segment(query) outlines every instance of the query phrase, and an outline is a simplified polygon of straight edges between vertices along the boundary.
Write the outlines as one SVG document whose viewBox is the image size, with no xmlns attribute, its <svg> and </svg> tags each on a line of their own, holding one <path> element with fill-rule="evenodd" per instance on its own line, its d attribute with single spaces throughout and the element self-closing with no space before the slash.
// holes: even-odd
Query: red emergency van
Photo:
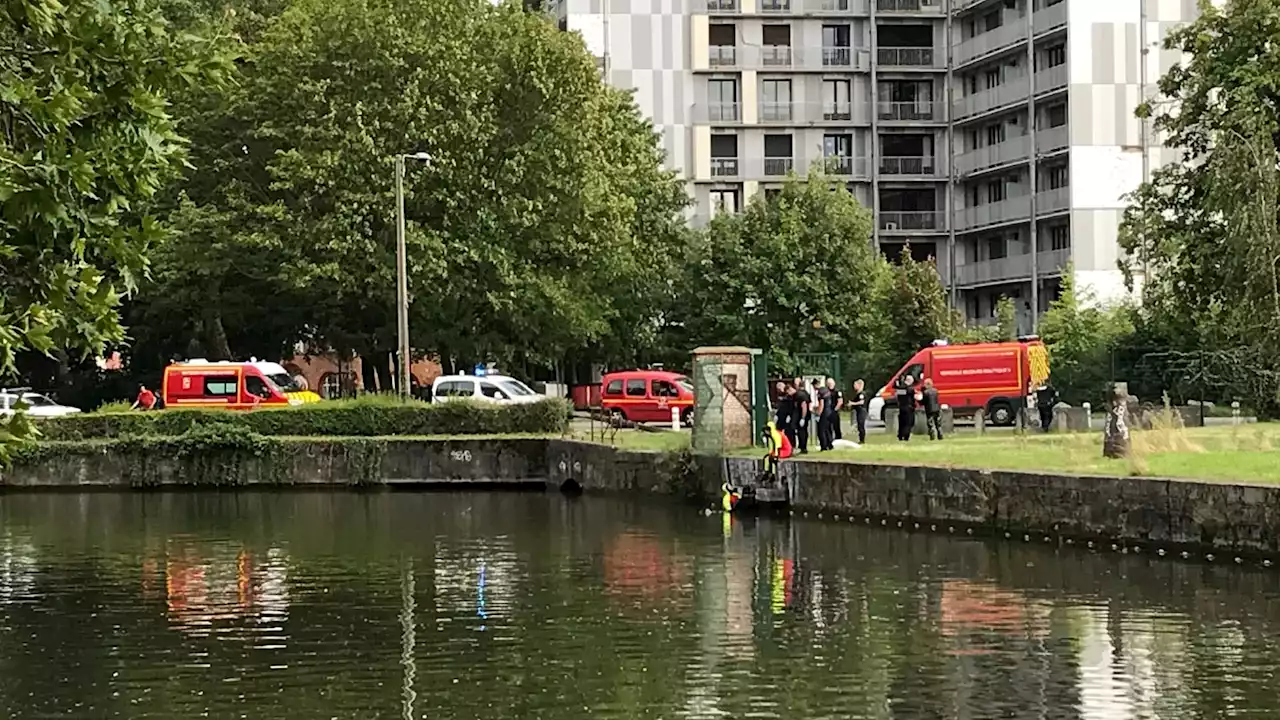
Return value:
<svg viewBox="0 0 1280 720">
<path fill-rule="evenodd" d="M 904 376 L 910 375 L 918 388 L 927 379 L 932 379 L 938 391 L 941 403 L 950 406 L 957 416 L 968 415 L 981 408 L 991 422 L 997 425 L 1011 425 L 1015 421 L 1017 409 L 1025 405 L 1027 394 L 1049 378 L 1048 352 L 1039 338 L 1029 337 L 1017 341 L 960 345 L 934 345 L 918 351 L 877 394 L 870 409 L 872 414 L 883 419 L 883 407 L 893 401 L 894 393 Z"/>
<path fill-rule="evenodd" d="M 687 377 L 677 373 L 655 370 L 633 370 L 605 374 L 602 379 L 601 404 L 605 411 L 632 422 L 670 422 L 673 407 L 679 410 L 681 421 L 685 424 L 692 423 L 694 400 L 693 386 Z"/>
<path fill-rule="evenodd" d="M 194 360 L 172 364 L 165 368 L 162 386 L 163 401 L 167 408 L 194 407 L 215 407 L 231 409 L 250 409 L 266 406 L 287 406 L 319 401 L 320 396 L 301 388 L 280 364 L 268 362 L 210 362 L 206 360 Z"/>
</svg>

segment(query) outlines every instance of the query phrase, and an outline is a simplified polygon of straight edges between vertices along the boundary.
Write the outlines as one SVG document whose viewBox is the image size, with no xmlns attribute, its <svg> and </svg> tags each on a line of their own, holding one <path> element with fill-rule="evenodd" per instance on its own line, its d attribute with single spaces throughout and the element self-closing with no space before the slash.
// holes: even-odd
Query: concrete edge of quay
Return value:
<svg viewBox="0 0 1280 720">
<path fill-rule="evenodd" d="M 1224 562 L 1280 558 L 1280 486 L 1167 479 L 1082 476 L 1049 473 L 904 466 L 837 461 L 806 460 L 783 463 L 781 472 L 790 487 L 790 512 L 833 521 L 869 524 L 915 531 L 1004 538 L 1012 541 L 1198 558 Z M 717 499 L 722 483 L 744 484 L 759 473 L 760 459 L 632 450 L 567 439 L 368 439 L 336 438 L 284 441 L 285 452 L 259 454 L 231 448 L 173 458 L 114 448 L 54 454 L 0 471 L 1 491 L 244 488 L 253 487 L 394 489 L 401 488 L 581 489 L 586 492 L 638 493 L 672 497 L 706 506 Z"/>
</svg>

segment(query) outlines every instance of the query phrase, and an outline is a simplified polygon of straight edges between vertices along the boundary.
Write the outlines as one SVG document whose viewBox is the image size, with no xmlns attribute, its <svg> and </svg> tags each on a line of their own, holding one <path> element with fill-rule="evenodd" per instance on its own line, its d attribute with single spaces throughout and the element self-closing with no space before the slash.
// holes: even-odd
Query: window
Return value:
<svg viewBox="0 0 1280 720">
<path fill-rule="evenodd" d="M 986 127 L 986 146 L 993 146 L 1002 143 L 1006 139 L 1005 130 L 1005 123 L 997 123 Z"/>
<path fill-rule="evenodd" d="M 822 32 L 823 42 L 823 66 L 845 67 L 851 65 L 850 30 L 849 25 L 825 25 Z"/>
<path fill-rule="evenodd" d="M 644 397 L 646 394 L 646 382 L 642 379 L 630 379 L 626 381 L 626 395 L 629 397 Z"/>
<path fill-rule="evenodd" d="M 474 381 L 466 380 L 452 380 L 440 382 L 437 386 L 435 392 L 436 397 L 458 397 L 462 398 L 473 397 L 475 394 L 475 385 Z"/>
<path fill-rule="evenodd" d="M 764 79 L 761 86 L 762 100 L 762 121 L 786 121 L 791 119 L 791 81 L 778 79 Z"/>
<path fill-rule="evenodd" d="M 483 396 L 492 399 L 507 399 L 507 395 L 496 385 L 490 382 L 481 382 L 480 389 Z"/>
<path fill-rule="evenodd" d="M 263 379 L 255 376 L 247 376 L 245 379 L 246 392 L 251 395 L 265 399 L 271 398 L 274 394 L 271 389 Z"/>
<path fill-rule="evenodd" d="M 1049 228 L 1050 244 L 1052 250 L 1065 250 L 1070 249 L 1071 245 L 1069 226 L 1065 225 L 1056 225 Z"/>
<path fill-rule="evenodd" d="M 238 381 L 237 376 L 232 375 L 228 376 L 206 376 L 204 379 L 204 394 L 207 396 L 220 397 L 229 397 L 237 395 Z"/>
<path fill-rule="evenodd" d="M 1047 178 L 1047 183 L 1050 189 L 1056 189 L 1068 186 L 1068 168 L 1064 165 L 1060 165 L 1049 168 L 1046 172 Z"/>
<path fill-rule="evenodd" d="M 740 197 L 741 191 L 738 189 L 721 189 L 712 189 L 710 193 L 710 202 L 712 214 L 716 215 L 724 213 L 729 214 L 736 214 L 741 206 Z"/>
<path fill-rule="evenodd" d="M 1005 183 L 1001 180 L 990 181 L 986 185 L 986 203 L 992 203 L 999 202 L 1005 200 Z"/>
<path fill-rule="evenodd" d="M 604 391 L 604 395 L 609 396 L 621 396 L 623 393 L 623 381 L 619 379 L 616 379 L 609 382 Z"/>
<path fill-rule="evenodd" d="M 1045 123 L 1048 128 L 1054 128 L 1064 126 L 1067 122 L 1067 107 L 1065 103 L 1060 103 L 1046 108 L 1045 115 Z"/>
<path fill-rule="evenodd" d="M 925 369 L 924 363 L 916 363 L 911 365 L 901 372 L 894 382 L 895 387 L 900 388 L 905 387 L 905 377 L 910 376 L 914 382 L 918 382 L 923 374 Z"/>
<path fill-rule="evenodd" d="M 983 18 L 983 28 L 984 32 L 990 32 L 995 30 L 1003 25 L 1003 19 L 1001 11 L 997 9 L 987 14 Z"/>
<path fill-rule="evenodd" d="M 675 385 L 669 382 L 661 380 L 654 380 L 651 384 L 651 394 L 655 397 L 662 397 L 677 398 L 679 393 Z"/>
<path fill-rule="evenodd" d="M 335 373 L 331 372 L 323 375 L 320 380 L 320 395 L 326 399 L 335 399 L 349 394 L 354 388 L 354 375 L 350 373 Z"/>
<path fill-rule="evenodd" d="M 1044 53 L 1044 66 L 1050 68 L 1059 66 L 1066 63 L 1066 45 L 1062 44 L 1047 49 Z"/>
<path fill-rule="evenodd" d="M 27 393 L 22 396 L 22 401 L 32 408 L 47 407 L 57 407 L 57 403 L 46 396 L 33 393 Z"/>
<path fill-rule="evenodd" d="M 828 158 L 835 157 L 848 157 L 852 156 L 852 145 L 853 139 L 851 134 L 836 134 L 834 135 L 825 135 L 823 143 L 823 155 Z"/>
<path fill-rule="evenodd" d="M 824 120 L 842 120 L 846 121 L 851 119 L 851 84 L 849 80 L 837 79 L 825 79 L 823 83 L 823 106 Z"/>
<path fill-rule="evenodd" d="M 987 259 L 992 260 L 1003 258 L 1007 256 L 1007 242 L 1004 236 L 991 237 L 987 241 Z"/>
<path fill-rule="evenodd" d="M 738 120 L 738 84 L 736 80 L 730 79 L 713 79 L 708 82 L 709 121 L 728 121 L 732 122 Z"/>
<path fill-rule="evenodd" d="M 1001 72 L 999 67 L 987 70 L 984 74 L 984 85 L 985 89 L 993 89 L 1001 84 Z"/>
</svg>

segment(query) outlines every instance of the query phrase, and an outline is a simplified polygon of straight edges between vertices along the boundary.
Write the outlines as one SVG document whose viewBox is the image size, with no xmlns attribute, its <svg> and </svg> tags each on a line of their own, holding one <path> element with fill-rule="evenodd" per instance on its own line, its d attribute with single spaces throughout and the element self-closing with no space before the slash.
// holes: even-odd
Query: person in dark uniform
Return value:
<svg viewBox="0 0 1280 720">
<path fill-rule="evenodd" d="M 847 404 L 852 407 L 853 418 L 858 437 L 858 444 L 865 444 L 867 414 L 868 410 L 867 403 L 867 394 L 865 390 L 865 383 L 861 378 L 854 382 L 854 390 Z"/>
<path fill-rule="evenodd" d="M 842 407 L 842 397 L 838 390 L 834 379 L 829 377 L 826 380 L 826 387 L 821 390 L 819 429 L 820 442 L 822 450 L 834 450 L 835 428 L 839 418 L 839 412 Z"/>
<path fill-rule="evenodd" d="M 931 378 L 924 381 L 924 389 L 922 393 L 922 403 L 926 416 L 926 424 L 930 440 L 943 440 L 943 434 L 941 420 L 941 404 L 937 390 Z"/>
<path fill-rule="evenodd" d="M 1050 431 L 1053 418 L 1053 410 L 1058 401 L 1057 393 L 1047 379 L 1036 391 L 1036 404 L 1040 419 L 1041 430 L 1046 433 Z"/>
<path fill-rule="evenodd" d="M 797 440 L 795 446 L 801 454 L 807 454 L 810 415 L 812 398 L 806 390 L 802 378 L 795 378 L 794 386 L 795 390 L 793 415 L 796 419 L 795 423 Z"/>
<path fill-rule="evenodd" d="M 776 385 L 777 397 L 775 411 L 775 425 L 778 431 L 791 437 L 793 432 L 791 428 L 794 402 L 792 397 L 789 393 L 786 383 L 779 381 Z"/>
<path fill-rule="evenodd" d="M 895 394 L 898 411 L 898 440 L 902 442 L 909 442 L 915 423 L 916 397 L 915 379 L 910 375 L 905 375 L 901 380 Z"/>
</svg>

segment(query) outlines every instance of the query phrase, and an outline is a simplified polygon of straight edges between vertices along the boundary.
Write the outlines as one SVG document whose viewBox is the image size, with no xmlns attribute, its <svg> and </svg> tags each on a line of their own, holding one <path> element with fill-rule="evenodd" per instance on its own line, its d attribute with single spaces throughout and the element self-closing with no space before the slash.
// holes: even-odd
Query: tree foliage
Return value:
<svg viewBox="0 0 1280 720">
<path fill-rule="evenodd" d="M 628 95 L 604 85 L 581 39 L 512 4 L 495 7 L 482 0 L 297 0 L 288 3 L 240 0 L 257 12 L 235 14 L 244 40 L 241 81 L 233 91 L 204 99 L 190 118 L 197 153 L 208 169 L 191 175 L 170 215 L 180 233 L 161 253 L 154 301 L 137 315 L 146 322 L 180 319 L 163 344 L 176 348 L 193 341 L 217 357 L 303 341 L 317 349 L 373 355 L 391 350 L 395 341 L 395 220 L 393 156 L 427 151 L 430 163 L 408 162 L 405 190 L 414 349 L 448 359 L 551 363 L 574 351 L 620 351 L 634 336 L 653 335 L 650 313 L 663 293 L 663 268 L 653 258 L 671 256 L 682 237 L 683 189 L 663 165 L 656 134 Z"/>
<path fill-rule="evenodd" d="M 219 84 L 229 65 L 211 41 L 194 34 L 173 32 L 153 3 L 146 0 L 59 3 L 54 0 L 17 0 L 0 5 L 0 278 L 0 377 L 11 373 L 20 351 L 90 355 L 123 336 L 118 310 L 121 295 L 133 291 L 146 271 L 148 250 L 160 237 L 160 227 L 147 212 L 147 202 L 182 168 L 186 144 L 176 128 L 167 101 L 184 86 Z"/>
<path fill-rule="evenodd" d="M 844 187 L 835 187 L 821 174 L 805 179 L 791 177 L 775 197 L 756 196 L 740 214 L 721 214 L 692 238 L 687 251 L 672 269 L 680 271 L 678 299 L 667 318 L 672 346 L 690 348 L 703 344 L 740 344 L 769 351 L 773 367 L 793 368 L 795 352 L 845 352 L 883 342 L 887 325 L 882 303 L 888 266 L 870 244 L 871 216 Z"/>
<path fill-rule="evenodd" d="M 891 329 L 887 350 L 897 359 L 904 359 L 937 339 L 948 337 L 952 327 L 952 315 L 947 301 L 946 290 L 933 262 L 920 262 L 913 259 L 909 248 L 904 248 L 898 263 L 893 266 L 889 277 L 891 282 L 885 306 L 890 321 Z"/>
<path fill-rule="evenodd" d="M 1160 319 L 1175 350 L 1221 347 L 1246 349 L 1259 370 L 1280 368 L 1274 349 L 1280 341 L 1280 227 L 1276 211 L 1280 202 L 1280 41 L 1280 0 L 1235 0 L 1220 8 L 1203 1 L 1201 18 L 1167 36 L 1166 48 L 1183 52 L 1189 60 L 1169 70 L 1159 82 L 1160 99 L 1139 109 L 1139 115 L 1150 116 L 1166 147 L 1181 149 L 1185 161 L 1161 167 L 1135 195 L 1125 217 L 1121 244 L 1131 257 L 1130 274 L 1145 268 L 1144 303 L 1147 312 Z M 1265 388 L 1253 387 L 1249 394 L 1263 393 L 1273 405 L 1278 388 L 1270 381 Z"/>
<path fill-rule="evenodd" d="M 1041 334 L 1049 351 L 1053 382 L 1065 402 L 1077 405 L 1087 401 L 1099 405 L 1105 398 L 1107 381 L 1112 379 L 1112 356 L 1121 343 L 1133 336 L 1132 309 L 1124 305 L 1110 308 L 1099 307 L 1090 289 L 1076 290 L 1072 272 L 1063 272 L 1061 292 L 1040 321 Z"/>
</svg>

